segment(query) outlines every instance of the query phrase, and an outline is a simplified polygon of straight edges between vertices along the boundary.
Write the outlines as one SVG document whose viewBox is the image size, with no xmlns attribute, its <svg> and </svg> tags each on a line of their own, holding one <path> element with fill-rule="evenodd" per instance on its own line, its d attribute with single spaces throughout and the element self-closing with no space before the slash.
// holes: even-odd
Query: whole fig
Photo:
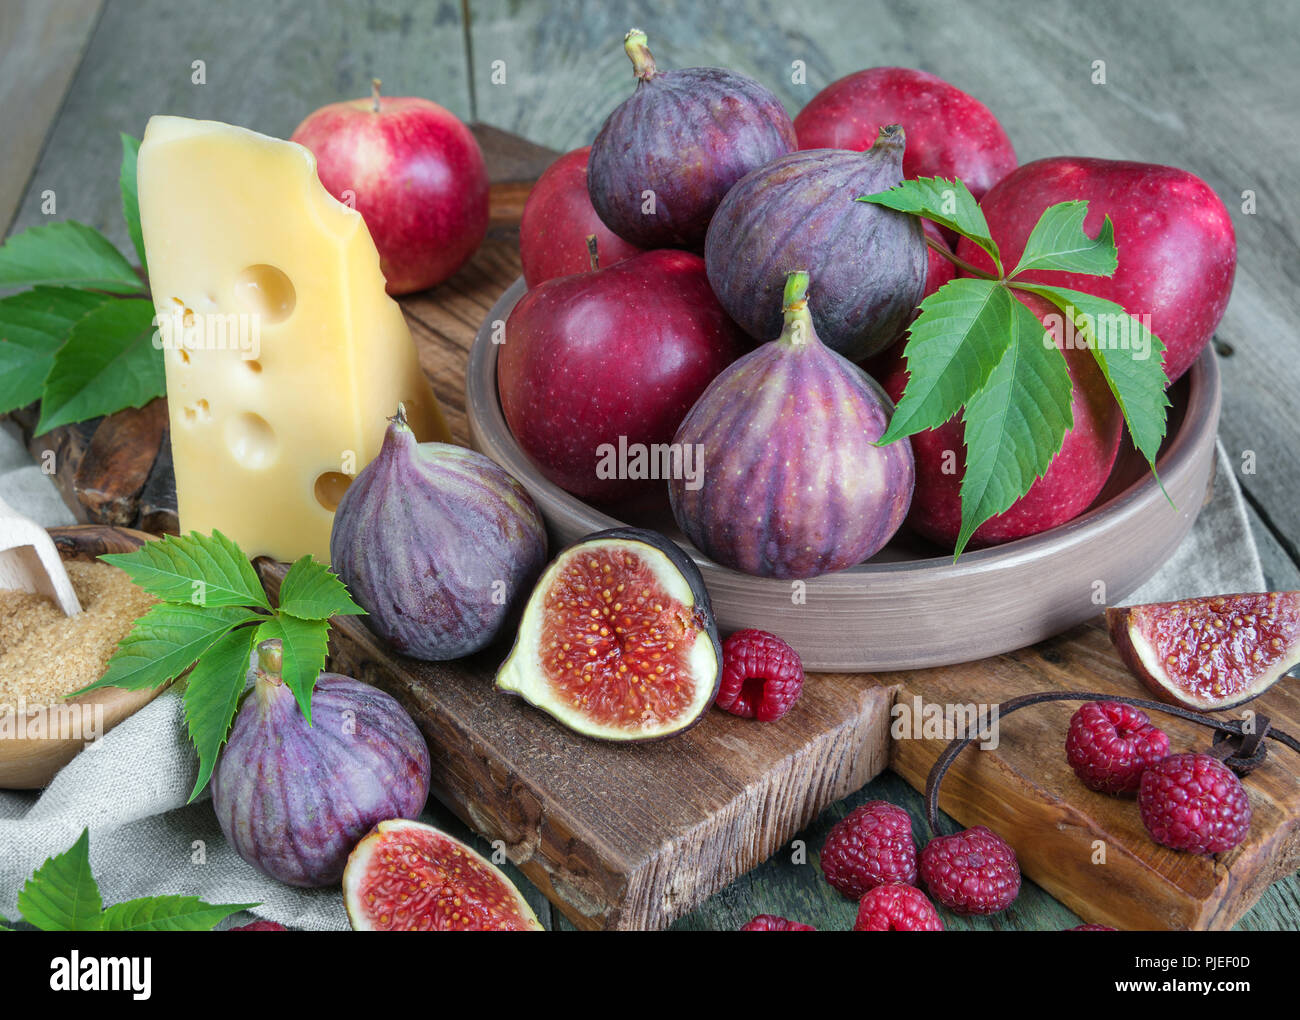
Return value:
<svg viewBox="0 0 1300 1020">
<path fill-rule="evenodd" d="M 881 129 L 876 143 L 865 152 L 823 149 L 792 152 L 742 177 L 719 205 L 708 231 L 705 253 L 709 281 L 727 313 L 754 338 L 767 341 L 781 331 L 782 295 L 789 270 L 804 266 L 818 287 L 812 320 L 823 343 L 854 362 L 883 350 L 900 334 L 922 298 L 927 275 L 927 250 L 919 218 L 857 200 L 861 196 L 886 190 L 902 182 L 903 129 L 894 124 Z"/>
<path fill-rule="evenodd" d="M 535 504 L 521 484 L 488 458 L 462 447 L 434 442 L 418 444 L 399 406 L 377 457 L 361 471 L 341 499 L 334 518 L 330 550 L 332 567 L 367 614 L 368 626 L 400 653 L 427 660 L 445 660 L 466 656 L 488 645 L 527 597 L 546 560 L 546 530 Z"/>
<path fill-rule="evenodd" d="M 714 210 L 734 183 L 751 170 L 796 148 L 796 137 L 792 122 L 774 94 L 743 74 L 720 68 L 692 68 L 661 72 L 655 64 L 644 33 L 635 28 L 626 35 L 624 46 L 635 68 L 636 91 L 609 115 L 592 145 L 588 171 L 589 196 L 601 220 L 620 237 L 643 248 L 677 247 L 700 251 Z"/>
<path fill-rule="evenodd" d="M 915 481 L 911 446 L 905 438 L 880 448 L 874 444 L 886 430 L 893 406 L 880 388 L 861 370 L 822 344 L 814 327 L 807 300 L 809 273 L 790 273 L 784 296 L 785 322 L 781 337 L 747 354 L 722 371 L 690 411 L 673 439 L 677 446 L 695 445 L 704 468 L 702 485 L 676 477 L 669 483 L 672 508 L 679 526 L 703 553 L 725 566 L 751 574 L 782 578 L 806 578 L 853 566 L 874 554 L 892 537 L 906 516 Z"/>
<path fill-rule="evenodd" d="M 387 818 L 417 818 L 427 799 L 430 779 L 430 758 L 426 742 L 407 713 L 394 697 L 349 677 L 324 672 L 317 678 L 311 702 L 311 723 L 303 716 L 293 693 L 282 681 L 282 642 L 270 639 L 259 644 L 254 686 L 244 699 L 212 776 L 213 805 L 222 831 L 240 857 L 265 874 L 289 885 L 311 887 L 333 884 L 341 879 L 350 851 L 372 826 Z"/>
</svg>

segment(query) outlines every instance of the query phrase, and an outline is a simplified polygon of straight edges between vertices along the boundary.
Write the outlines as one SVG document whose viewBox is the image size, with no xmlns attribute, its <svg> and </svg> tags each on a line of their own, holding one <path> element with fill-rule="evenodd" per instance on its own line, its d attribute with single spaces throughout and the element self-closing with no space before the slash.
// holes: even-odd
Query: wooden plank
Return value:
<svg viewBox="0 0 1300 1020">
<path fill-rule="evenodd" d="M 102 0 L 67 0 L 61 3 L 13 3 L 0 6 L 0 53 L 5 54 L 0 66 L 0 137 L 6 141 L 0 152 L 0 225 L 8 226 L 23 196 L 47 136 L 99 16 Z"/>
</svg>

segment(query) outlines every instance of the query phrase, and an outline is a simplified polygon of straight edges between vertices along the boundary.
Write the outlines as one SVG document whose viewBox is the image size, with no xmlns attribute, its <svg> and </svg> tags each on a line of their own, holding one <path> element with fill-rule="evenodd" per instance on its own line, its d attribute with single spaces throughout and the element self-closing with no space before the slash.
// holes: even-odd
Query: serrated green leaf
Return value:
<svg viewBox="0 0 1300 1020">
<path fill-rule="evenodd" d="M 879 446 L 927 429 L 936 428 L 951 419 L 984 384 L 1012 340 L 1008 331 L 1012 313 L 1009 305 L 1014 301 L 1000 282 L 962 278 L 950 282 L 922 302 L 919 315 L 911 327 L 904 353 L 910 378 Z"/>
<path fill-rule="evenodd" d="M 180 676 L 225 633 L 242 624 L 262 619 L 259 615 L 244 607 L 208 607 L 159 603 L 137 620 L 132 630 L 118 645 L 101 678 L 70 696 L 106 687 L 140 690 L 156 687 Z"/>
<path fill-rule="evenodd" d="M 282 658 L 282 675 L 286 684 L 294 694 L 304 718 L 311 723 L 311 699 L 316 679 L 324 668 L 328 647 L 329 624 L 324 620 L 303 620 L 290 616 L 279 614 L 262 623 L 257 632 L 257 642 L 274 639 L 281 640 Z"/>
<path fill-rule="evenodd" d="M 1164 343 L 1137 318 L 1129 314 L 1117 303 L 1072 289 L 1035 285 L 1017 285 L 1050 301 L 1074 323 L 1077 338 L 1089 346 L 1123 413 L 1133 443 L 1156 474 L 1155 460 L 1166 433 L 1169 402 L 1167 392 L 1168 380 L 1163 368 Z"/>
<path fill-rule="evenodd" d="M 70 288 L 41 286 L 0 300 L 0 415 L 31 404 L 40 398 L 44 383 L 54 362 L 55 353 L 67 338 L 76 322 L 110 298 L 106 295 Z"/>
<path fill-rule="evenodd" d="M 153 303 L 142 298 L 107 301 L 75 322 L 65 343 L 58 349 L 43 388 L 41 414 L 35 434 L 41 435 L 54 427 L 112 413 L 127 407 L 139 407 L 165 393 L 165 377 L 162 352 L 154 347 Z"/>
<path fill-rule="evenodd" d="M 1109 216 L 1105 217 L 1097 238 L 1090 238 L 1082 228 L 1088 211 L 1088 202 L 1079 200 L 1059 203 L 1046 209 L 1039 219 L 1026 242 L 1021 258 L 1011 277 L 1027 271 L 1060 271 L 1109 277 L 1115 272 L 1118 262 L 1113 226 Z"/>
<path fill-rule="evenodd" d="M 315 561 L 308 555 L 301 558 L 291 566 L 282 583 L 279 594 L 279 612 L 305 620 L 324 620 L 336 615 L 365 615 L 365 611 L 352 600 L 344 583 L 326 566 Z"/>
<path fill-rule="evenodd" d="M 975 530 L 989 518 L 1006 510 L 1045 473 L 1062 444 L 1064 434 L 1073 424 L 1071 405 L 1072 382 L 1062 353 L 1049 338 L 1041 322 L 1023 303 L 1011 297 L 1010 345 L 982 388 L 967 402 L 963 416 L 966 460 L 961 489 L 962 523 L 954 554 L 958 557 Z"/>
<path fill-rule="evenodd" d="M 75 221 L 62 221 L 29 229 L 10 238 L 0 249 L 0 288 L 41 285 L 51 285 L 93 289 L 123 294 L 140 293 L 143 289 L 141 281 L 129 263 L 103 234 L 90 227 Z"/>
<path fill-rule="evenodd" d="M 123 214 L 126 225 L 141 266 L 147 276 L 147 263 L 140 222 L 137 177 L 137 160 L 140 140 L 121 132 L 121 139 L 123 152 L 120 173 L 120 186 Z"/>
<path fill-rule="evenodd" d="M 100 925 L 102 931 L 211 931 L 221 920 L 260 904 L 210 904 L 192 896 L 169 896 L 165 895 L 134 899 L 110 906 L 102 914 Z"/>
<path fill-rule="evenodd" d="M 136 584 L 164 601 L 180 604 L 207 606 L 256 606 L 270 610 L 270 603 L 250 561 L 235 543 L 219 531 L 214 531 L 209 536 L 194 531 L 183 537 L 167 536 L 162 541 L 146 543 L 132 553 L 102 555 L 101 559 L 125 570 Z"/>
<path fill-rule="evenodd" d="M 982 210 L 962 181 L 937 178 L 918 178 L 906 180 L 889 190 L 871 195 L 858 197 L 858 201 L 870 202 L 903 212 L 921 216 L 972 240 L 990 256 L 996 268 L 996 274 L 1000 276 L 1003 270 L 997 245 L 993 240 Z"/>
<path fill-rule="evenodd" d="M 99 889 L 90 869 L 88 852 L 89 844 L 88 829 L 84 829 L 78 839 L 69 850 L 48 859 L 27 881 L 18 895 L 18 907 L 24 919 L 39 929 L 46 931 L 88 931 L 96 929 L 103 907 Z"/>
<path fill-rule="evenodd" d="M 190 799 L 194 799 L 208 783 L 220 751 L 225 742 L 246 683 L 254 641 L 259 629 L 248 627 L 229 632 L 218 638 L 202 655 L 189 676 L 184 696 L 184 711 L 188 732 L 198 754 L 200 768 Z"/>
</svg>

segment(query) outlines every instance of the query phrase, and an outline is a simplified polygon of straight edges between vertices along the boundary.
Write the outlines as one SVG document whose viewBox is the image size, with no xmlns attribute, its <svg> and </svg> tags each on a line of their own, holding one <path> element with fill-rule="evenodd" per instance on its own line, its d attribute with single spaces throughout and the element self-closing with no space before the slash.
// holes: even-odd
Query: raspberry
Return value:
<svg viewBox="0 0 1300 1020">
<path fill-rule="evenodd" d="M 920 876 L 935 899 L 957 914 L 992 914 L 1007 908 L 1017 898 L 1021 880 L 1017 859 L 1013 849 L 995 833 L 982 825 L 958 833 L 934 838 L 921 851 L 919 862 Z"/>
<path fill-rule="evenodd" d="M 862 805 L 835 824 L 826 838 L 821 851 L 821 865 L 827 881 L 847 898 L 858 899 L 877 886 L 893 883 L 914 885 L 917 877 L 916 851 L 912 836 L 911 821 L 907 812 L 885 801 L 875 800 Z"/>
<path fill-rule="evenodd" d="M 229 931 L 287 931 L 288 929 L 283 925 L 277 922 L 265 920 L 257 920 L 248 924 L 230 928 Z"/>
<path fill-rule="evenodd" d="M 1138 804 L 1142 820 L 1153 840 L 1172 849 L 1204 854 L 1224 852 L 1239 845 L 1248 831 L 1252 812 L 1246 791 L 1234 773 L 1218 760 L 1208 754 L 1185 753 L 1171 756 L 1147 768 L 1142 776 L 1138 798 Z"/>
<path fill-rule="evenodd" d="M 907 885 L 890 884 L 877 886 L 862 896 L 853 930 L 859 931 L 944 931 L 943 923 L 932 903 L 917 888 Z"/>
<path fill-rule="evenodd" d="M 738 930 L 743 931 L 815 931 L 815 927 L 797 922 L 791 921 L 783 917 L 767 914 L 761 914 L 754 917 Z"/>
<path fill-rule="evenodd" d="M 1116 931 L 1117 929 L 1108 926 L 1097 924 L 1083 924 L 1064 930 L 1069 931 Z"/>
<path fill-rule="evenodd" d="M 732 634 L 723 644 L 723 667 L 719 691 L 715 704 L 732 715 L 768 722 L 778 719 L 792 707 L 802 691 L 804 675 L 799 655 L 784 641 L 772 634 L 754 629 L 745 629 Z"/>
<path fill-rule="evenodd" d="M 1120 702 L 1089 702 L 1079 708 L 1071 718 L 1066 744 L 1067 759 L 1080 780 L 1089 788 L 1098 792 L 1112 794 L 1137 791 L 1144 768 L 1168 756 L 1170 743 L 1166 734 L 1151 724 L 1146 713 L 1137 708 Z"/>
</svg>

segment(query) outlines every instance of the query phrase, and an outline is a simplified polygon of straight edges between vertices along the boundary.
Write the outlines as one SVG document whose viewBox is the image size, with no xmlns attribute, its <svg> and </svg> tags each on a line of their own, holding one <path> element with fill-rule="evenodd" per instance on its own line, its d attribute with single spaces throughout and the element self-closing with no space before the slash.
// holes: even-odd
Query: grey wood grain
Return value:
<svg viewBox="0 0 1300 1020">
<path fill-rule="evenodd" d="M 53 189 L 58 198 L 57 218 L 75 218 L 103 230 L 127 252 L 131 246 L 121 221 L 118 175 L 121 131 L 139 137 L 150 115 L 158 113 L 222 120 L 286 138 L 303 118 L 323 104 L 369 94 L 371 77 L 381 77 L 388 95 L 420 95 L 436 100 L 462 118 L 470 117 L 468 81 L 460 3 L 455 0 L 387 0 L 362 6 L 319 0 L 238 0 L 216 3 L 205 0 L 108 0 L 13 223 L 15 231 L 45 221 L 39 203 L 42 190 Z M 194 84 L 193 61 L 204 61 L 205 84 Z"/>
</svg>

